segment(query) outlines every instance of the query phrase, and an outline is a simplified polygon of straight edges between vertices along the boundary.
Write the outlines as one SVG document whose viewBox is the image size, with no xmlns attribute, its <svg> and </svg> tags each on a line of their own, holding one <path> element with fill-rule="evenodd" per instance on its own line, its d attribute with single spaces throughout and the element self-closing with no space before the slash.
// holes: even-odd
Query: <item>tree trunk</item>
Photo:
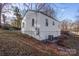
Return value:
<svg viewBox="0 0 79 59">
<path fill-rule="evenodd" d="M 3 6 L 1 2 L 0 5 L 0 29 L 1 27 L 1 18 L 2 8 Z"/>
<path fill-rule="evenodd" d="M 0 29 L 1 27 L 1 8 L 0 10 Z"/>
</svg>

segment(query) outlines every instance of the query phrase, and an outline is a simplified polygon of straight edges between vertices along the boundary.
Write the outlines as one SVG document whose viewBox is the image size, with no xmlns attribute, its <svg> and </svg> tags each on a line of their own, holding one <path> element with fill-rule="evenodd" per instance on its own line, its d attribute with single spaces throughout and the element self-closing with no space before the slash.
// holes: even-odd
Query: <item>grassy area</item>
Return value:
<svg viewBox="0 0 79 59">
<path fill-rule="evenodd" d="M 66 44 L 65 42 L 66 46 L 68 46 L 69 48 L 78 49 L 79 49 L 79 36 L 77 35 L 69 35 L 67 41 L 66 39 Z"/>
<path fill-rule="evenodd" d="M 39 50 L 27 44 L 24 44 L 23 39 L 30 41 L 29 40 L 30 38 L 26 35 L 27 36 L 20 34 L 22 33 L 16 32 L 11 32 L 6 30 L 0 29 L 0 55 L 13 55 L 11 56 L 16 55 L 14 56 L 18 55 L 22 55 L 20 56 L 24 55 L 22 56 L 27 55 L 55 55 L 48 52 L 48 53 L 41 52 L 40 50 Z M 28 37 L 29 39 L 27 39 Z M 20 42 L 20 40 L 21 40 L 21 41 Z"/>
<path fill-rule="evenodd" d="M 20 55 L 22 56 L 23 54 L 23 56 L 30 55 L 36 56 L 37 55 L 41 56 L 45 55 L 49 56 L 47 55 L 56 55 L 54 52 L 56 51 L 57 52 L 53 47 L 53 46 L 56 47 L 58 46 L 51 45 L 51 47 L 49 43 L 49 46 L 47 46 L 41 43 L 40 41 L 36 40 L 33 38 L 27 35 L 24 35 L 19 32 L 13 32 L 1 29 L 0 30 L 0 55 L 10 55 L 8 56 L 13 55 L 11 56 L 16 55 L 14 56 Z M 66 40 L 65 45 L 70 48 L 77 49 L 79 52 L 79 39 L 78 35 L 77 37 L 75 36 L 71 36 L 73 35 L 67 37 L 70 37 Z M 78 51 L 77 55 L 79 55 L 79 53 Z"/>
<path fill-rule="evenodd" d="M 68 39 L 66 39 L 64 44 L 68 47 L 74 49 L 78 50 L 77 51 L 77 54 L 75 55 L 79 55 L 79 35 L 71 34 L 72 35 L 67 35 Z"/>
</svg>

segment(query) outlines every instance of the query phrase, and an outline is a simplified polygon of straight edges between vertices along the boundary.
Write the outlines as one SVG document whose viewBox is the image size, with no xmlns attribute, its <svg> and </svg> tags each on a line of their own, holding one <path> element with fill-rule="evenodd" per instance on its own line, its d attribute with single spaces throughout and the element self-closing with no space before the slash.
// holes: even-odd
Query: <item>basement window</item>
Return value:
<svg viewBox="0 0 79 59">
<path fill-rule="evenodd" d="M 34 17 L 32 20 L 32 26 L 34 26 Z"/>
</svg>

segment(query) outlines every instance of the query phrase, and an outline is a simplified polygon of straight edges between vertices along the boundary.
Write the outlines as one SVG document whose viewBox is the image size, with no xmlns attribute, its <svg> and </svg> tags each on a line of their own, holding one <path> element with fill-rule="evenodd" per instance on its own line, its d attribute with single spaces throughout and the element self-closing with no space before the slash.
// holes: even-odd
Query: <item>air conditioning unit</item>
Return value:
<svg viewBox="0 0 79 59">
<path fill-rule="evenodd" d="M 53 35 L 48 35 L 48 40 L 52 40 L 51 41 L 53 40 Z"/>
</svg>

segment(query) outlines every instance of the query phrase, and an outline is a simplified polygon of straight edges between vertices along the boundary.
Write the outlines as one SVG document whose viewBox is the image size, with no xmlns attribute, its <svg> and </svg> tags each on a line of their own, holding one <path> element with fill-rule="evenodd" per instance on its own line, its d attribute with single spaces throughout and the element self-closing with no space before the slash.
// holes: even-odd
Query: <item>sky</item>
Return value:
<svg viewBox="0 0 79 59">
<path fill-rule="evenodd" d="M 63 20 L 74 21 L 78 18 L 75 17 L 79 15 L 78 11 L 79 9 L 79 3 L 53 3 L 55 4 L 50 4 L 52 8 L 53 7 L 56 12 L 57 20 L 61 20 L 59 21 Z M 17 5 L 19 4 L 15 4 L 13 5 Z M 22 8 L 21 6 L 22 10 L 24 7 Z M 8 13 L 9 17 L 11 16 L 9 15 Z M 10 14 L 11 14 L 11 13 L 10 12 Z M 12 14 L 12 16 L 13 16 L 13 15 Z"/>
<path fill-rule="evenodd" d="M 54 7 L 57 13 L 57 16 L 59 20 L 63 20 L 66 19 L 72 21 L 70 20 L 74 21 L 78 18 L 75 17 L 79 15 L 78 11 L 79 9 L 79 4 L 77 3 L 56 3 L 56 5 L 55 3 L 56 7 Z"/>
</svg>

